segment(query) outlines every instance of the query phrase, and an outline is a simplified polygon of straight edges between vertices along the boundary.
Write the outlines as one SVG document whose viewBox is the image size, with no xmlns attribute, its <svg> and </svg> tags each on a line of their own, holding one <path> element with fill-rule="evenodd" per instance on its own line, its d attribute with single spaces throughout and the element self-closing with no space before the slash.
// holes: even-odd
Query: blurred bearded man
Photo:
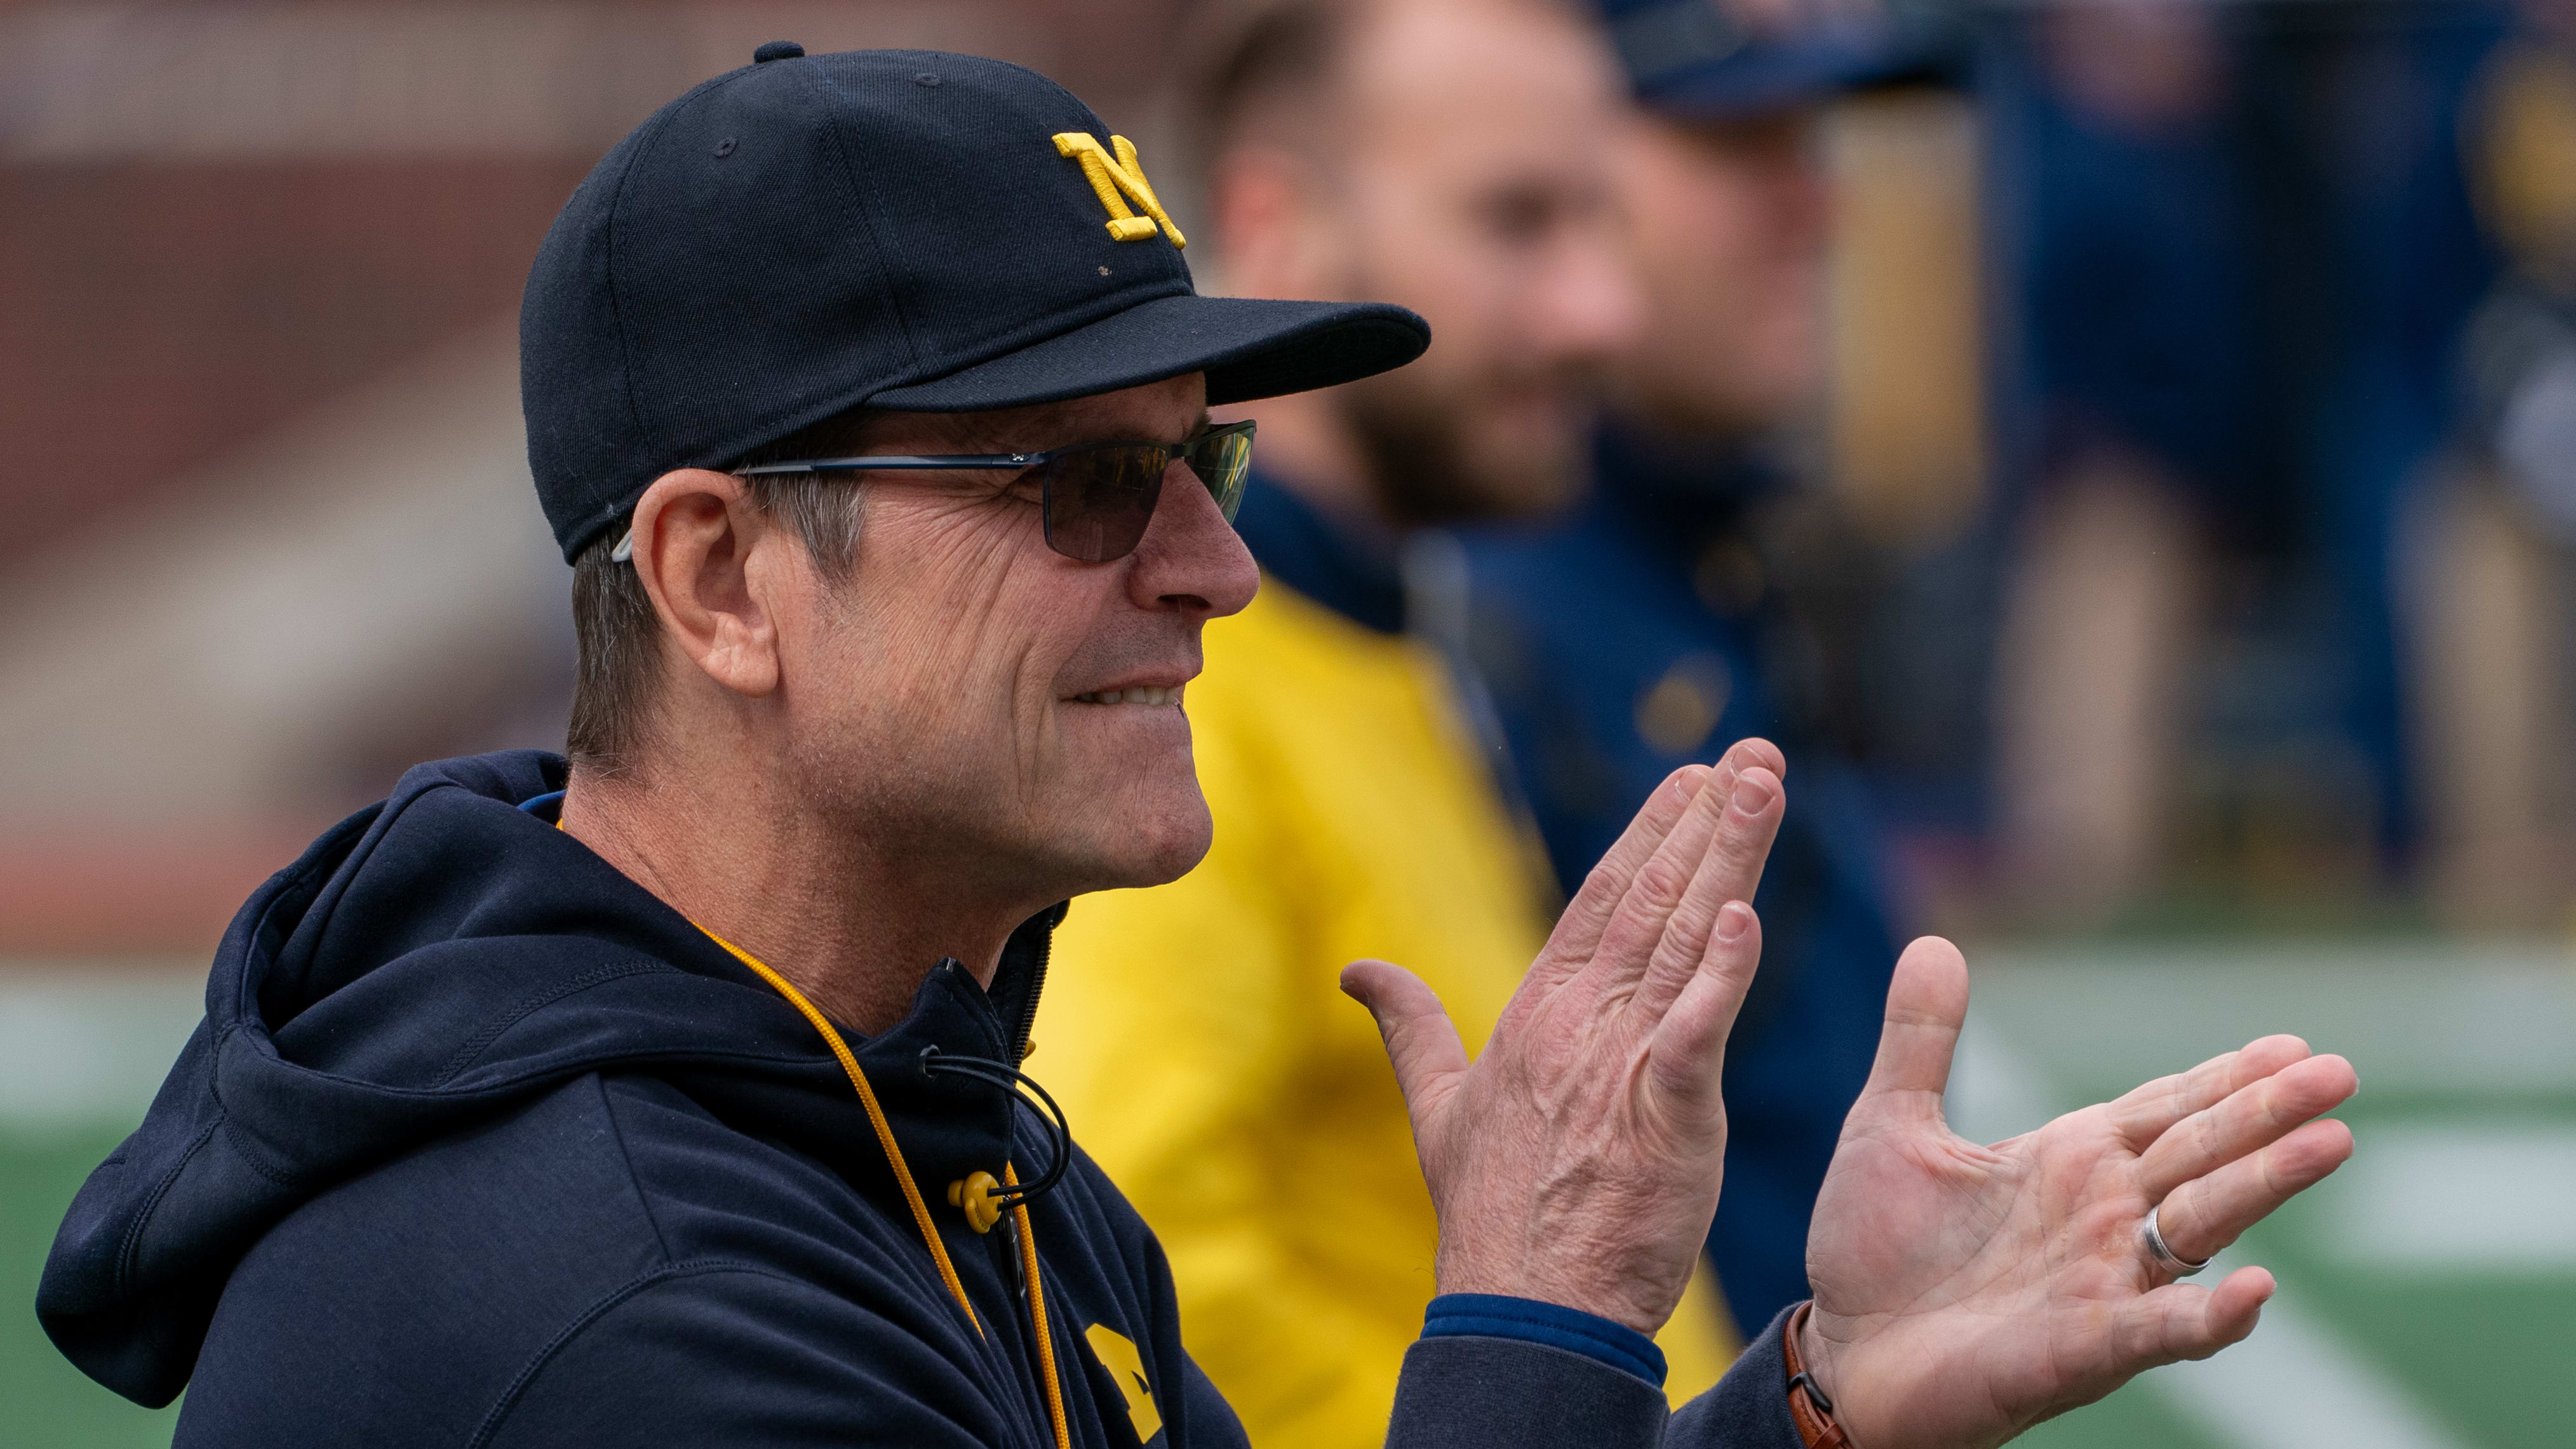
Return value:
<svg viewBox="0 0 2576 1449">
<path fill-rule="evenodd" d="M 1871 814 L 1815 680 L 1825 649 L 1779 581 L 1788 570 L 1776 518 L 1798 483 L 1777 440 L 1818 395 L 1825 357 L 1823 283 L 1832 211 L 1816 133 L 1825 106 L 1842 92 L 1915 72 L 1921 64 L 1855 11 L 1801 18 L 1793 7 L 1708 0 L 1606 0 L 1603 19 L 1640 115 L 1611 156 L 1649 306 L 1645 327 L 1609 368 L 1610 414 L 1591 445 L 1592 490 L 1573 516 L 1545 531 L 1500 528 L 1469 531 L 1473 646 L 1513 763 L 1559 880 L 1571 889 L 1665 772 L 1755 733 L 1782 745 L 1799 787 L 1757 906 L 1769 924 L 1761 985 L 1731 1041 L 1726 1092 L 1742 1112 L 1708 1252 L 1736 1324 L 1756 1327 L 1807 1292 L 1807 1225 L 1844 1116 L 1866 1077 L 1896 945 Z"/>
<path fill-rule="evenodd" d="M 1195 1355 L 1265 1445 L 1348 1445 L 1380 1433 L 1396 1388 L 1391 1352 L 1418 1333 L 1433 1284 L 1420 1269 L 1436 1229 L 1374 1035 L 1339 1004 L 1335 972 L 1355 953 L 1401 961 L 1436 986 L 1474 1047 L 1492 1027 L 1543 928 L 1546 875 L 1446 648 L 1441 559 L 1420 529 L 1559 508 L 1570 499 L 1588 432 L 1593 374 L 1636 336 L 1639 318 L 1603 160 L 1622 124 L 1617 77 L 1587 12 L 1538 0 L 1306 0 L 1253 10 L 1211 46 L 1194 114 L 1213 235 L 1231 291 L 1252 297 L 1391 298 L 1428 319 L 1440 342 L 1408 369 L 1256 408 L 1263 451 L 1237 523 L 1264 575 L 1255 603 L 1207 631 L 1207 668 L 1189 695 L 1200 776 L 1217 828 L 1211 855 L 1179 883 L 1082 899 L 1057 937 L 1058 980 L 1040 1025 L 1049 1083 L 1170 1252 Z M 1705 1273 L 1661 1337 L 1677 1387 L 1713 1381 L 1731 1350 Z"/>
</svg>

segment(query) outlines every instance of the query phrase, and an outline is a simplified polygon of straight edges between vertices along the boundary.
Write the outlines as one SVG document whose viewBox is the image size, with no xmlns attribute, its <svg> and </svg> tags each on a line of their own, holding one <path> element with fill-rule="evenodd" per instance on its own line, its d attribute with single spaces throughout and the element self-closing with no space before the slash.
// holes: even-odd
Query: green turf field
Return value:
<svg viewBox="0 0 2576 1449">
<path fill-rule="evenodd" d="M 52 1350 L 35 1321 L 31 1305 L 43 1260 L 65 1206 L 89 1172 L 139 1119 L 202 1009 L 202 977 L 183 974 L 176 963 L 149 962 L 84 972 L 37 963 L 0 974 L 0 1407 L 0 1445 L 16 1449 L 110 1449 L 169 1444 L 176 1412 L 143 1410 L 92 1384 Z"/>
<path fill-rule="evenodd" d="M 2522 1449 L 2576 1445 L 2576 1053 L 2576 957 L 2424 942 L 2395 946 L 2181 946 L 1973 952 L 1976 1004 L 1951 1107 L 1963 1126 L 1993 1138 L 2272 1030 L 2296 1030 L 2356 1061 L 2364 1091 L 2346 1113 L 2362 1149 L 2352 1165 L 2239 1245 L 2235 1258 L 2272 1267 L 2284 1291 L 2253 1341 L 2210 1363 L 2157 1371 L 2107 1401 L 2040 1428 L 2022 1442 L 2054 1449 Z M 167 1443 L 174 1414 L 140 1410 L 89 1384 L 50 1351 L 28 1310 L 44 1251 L 65 1201 L 141 1111 L 197 1012 L 197 982 L 167 972 L 76 975 L 57 969 L 0 973 L 0 1298 L 17 1305 L 0 1314 L 0 1445 L 70 1449 Z"/>
<path fill-rule="evenodd" d="M 112 1128 L 82 1132 L 16 1133 L 0 1138 L 0 1294 L 7 1302 L 5 1328 L 0 1328 L 0 1403 L 10 1406 L 0 1417 L 0 1445 L 83 1449 L 170 1444 L 176 1409 L 157 1412 L 141 1409 L 94 1385 L 52 1350 L 33 1318 L 32 1305 L 38 1275 L 62 1208 L 91 1168 L 114 1146 L 120 1134 Z"/>
</svg>

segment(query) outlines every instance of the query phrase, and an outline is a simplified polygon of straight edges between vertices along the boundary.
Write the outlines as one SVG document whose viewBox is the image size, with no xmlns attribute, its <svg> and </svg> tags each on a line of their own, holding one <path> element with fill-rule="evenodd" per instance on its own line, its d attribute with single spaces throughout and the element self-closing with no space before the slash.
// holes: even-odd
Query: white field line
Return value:
<svg viewBox="0 0 2576 1449">
<path fill-rule="evenodd" d="M 2294 1301 L 2275 1298 L 2252 1337 L 2204 1362 L 2173 1365 L 2150 1372 L 2142 1380 L 2212 1441 L 2236 1449 L 2468 1449 L 2401 1390 L 2372 1368 Z M 1990 1142 L 2034 1128 L 2062 1109 L 2037 1067 L 1974 1018 L 1962 1037 L 1948 1105 L 1954 1125 L 1964 1134 Z M 2234 1252 L 2222 1254 L 2210 1270 L 2211 1282 L 2246 1261 Z"/>
<path fill-rule="evenodd" d="M 2562 1274 L 2576 1269 L 2576 1128 L 2563 1123 L 2468 1123 L 2444 1122 L 2366 1124 L 2355 1160 L 2318 1188 L 2329 1245 L 2340 1261 L 2376 1272 L 2433 1276 Z"/>
<path fill-rule="evenodd" d="M 2576 954 L 2564 949 L 2461 942 L 2400 942 L 2290 947 L 2229 943 L 2175 949 L 2133 948 L 2059 952 L 2003 948 L 1978 953 L 1973 963 L 1977 1013 L 2072 1090 L 2088 1092 L 2147 1079 L 2241 1045 L 2260 1032 L 2292 1031 L 2361 1065 L 2365 1091 L 2476 1095 L 2576 1095 Z"/>
</svg>

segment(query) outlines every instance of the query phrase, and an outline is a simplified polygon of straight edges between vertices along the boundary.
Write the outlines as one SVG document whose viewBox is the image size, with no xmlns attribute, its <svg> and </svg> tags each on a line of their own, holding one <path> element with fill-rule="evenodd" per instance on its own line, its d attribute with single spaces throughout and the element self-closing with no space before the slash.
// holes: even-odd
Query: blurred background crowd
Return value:
<svg viewBox="0 0 2576 1449">
<path fill-rule="evenodd" d="M 2576 534 L 2576 18 L 2466 3 L 2086 3 L 1893 11 L 1909 81 L 1824 106 L 1798 133 L 1830 194 L 1812 287 L 1826 357 L 1773 430 L 1800 483 L 1758 535 L 1766 566 L 1809 595 L 1819 704 L 1867 779 L 1920 919 L 1955 929 L 2386 919 L 2559 932 L 2576 900 L 2566 556 Z M 7 587 L 18 616 L 0 686 L 8 749 L 0 781 L 0 943 L 20 952 L 199 945 L 288 840 L 381 792 L 400 764 L 450 750 L 555 739 L 570 683 L 555 578 L 513 488 L 512 318 L 528 255 L 572 183 L 641 114 L 775 30 L 817 49 L 888 43 L 1001 54 L 1055 74 L 1147 146 L 1168 131 L 1177 0 L 641 5 L 74 5 L 0 4 L 0 425 L 11 442 Z"/>
<path fill-rule="evenodd" d="M 1780 870 L 1822 927 L 1764 910 L 1828 986 L 1781 1051 L 1810 1059 L 1853 1022 L 1865 1066 L 1886 939 L 1937 929 L 1971 946 L 1983 1031 L 1953 1108 L 2002 1135 L 2061 1099 L 2322 1014 L 2383 1104 L 2344 1193 L 2288 1215 L 2261 1248 L 2313 1276 L 2314 1306 L 2254 1368 L 2130 1392 L 2044 1432 L 2067 1444 L 2494 1446 L 2549 1443 L 2576 1412 L 2559 1363 L 2576 1343 L 2576 399 L 2576 9 L 2559 0 L 1613 0 L 1565 7 L 1616 80 L 1619 140 L 1560 173 L 1599 172 L 1598 216 L 1575 185 L 1497 200 L 1492 228 L 1577 238 L 1547 277 L 1564 295 L 1485 298 L 1424 262 L 1436 334 L 1494 375 L 1443 373 L 1339 417 L 1262 412 L 1263 466 L 1298 475 L 1246 524 L 1265 569 L 1355 621 L 1423 640 L 1454 668 L 1508 812 L 1570 883 L 1651 778 L 1757 727 L 1790 746 L 1792 800 L 1824 802 Z M 1208 292 L 1327 284 L 1250 161 L 1294 109 L 1295 36 L 1217 95 L 1214 0 L 710 0 L 656 4 L 0 0 L 0 549 L 0 1274 L 18 1303 L 78 1173 L 132 1120 L 194 1014 L 189 977 L 256 882 L 417 759 L 560 742 L 573 678 L 567 583 L 528 490 L 517 400 L 516 303 L 536 243 L 575 182 L 654 106 L 780 37 L 819 51 L 903 45 L 1000 55 L 1059 78 L 1138 145 Z M 21 1308 L 0 1352 L 1 1443 L 167 1442 L 168 1420 L 113 1403 L 49 1356 Z M 1402 430 L 1425 461 L 1414 486 L 1357 509 L 1410 539 L 1380 620 L 1365 559 L 1296 551 L 1294 506 L 1329 514 Z M 1531 422 L 1540 381 L 1583 399 L 1571 446 Z M 1304 142 L 1355 153 L 1371 139 L 1321 128 Z"/>
</svg>

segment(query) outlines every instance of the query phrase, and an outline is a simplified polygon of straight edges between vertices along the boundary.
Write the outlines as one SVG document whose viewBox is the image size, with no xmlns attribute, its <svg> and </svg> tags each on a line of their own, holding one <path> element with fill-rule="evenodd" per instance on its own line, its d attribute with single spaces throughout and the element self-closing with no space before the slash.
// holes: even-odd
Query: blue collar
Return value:
<svg viewBox="0 0 2576 1449">
<path fill-rule="evenodd" d="M 1778 464 L 1759 447 L 1740 443 L 1711 443 L 1662 437 L 1646 428 L 1611 419 L 1594 436 L 1593 457 L 1596 500 L 1612 510 L 1635 518 L 1648 535 L 1669 540 L 1692 552 L 1716 535 L 1737 530 L 1751 508 L 1784 492 L 1789 479 Z"/>
<path fill-rule="evenodd" d="M 1399 568 L 1397 536 L 1362 520 L 1328 514 L 1256 471 L 1250 480 L 1235 525 L 1261 568 L 1276 580 L 1363 627 L 1385 634 L 1401 634 L 1406 626 L 1404 589 Z"/>
</svg>

